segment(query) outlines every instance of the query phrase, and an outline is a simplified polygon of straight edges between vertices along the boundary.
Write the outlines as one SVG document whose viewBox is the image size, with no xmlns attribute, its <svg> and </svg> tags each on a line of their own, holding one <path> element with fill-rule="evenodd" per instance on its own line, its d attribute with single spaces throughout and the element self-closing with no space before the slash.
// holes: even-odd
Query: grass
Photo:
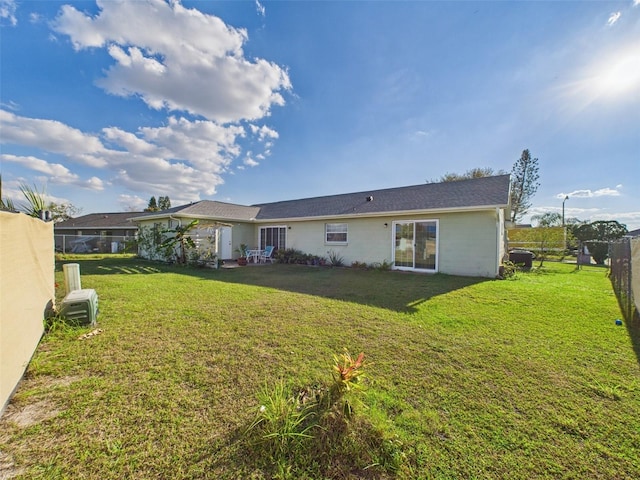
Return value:
<svg viewBox="0 0 640 480">
<path fill-rule="evenodd" d="M 279 265 L 216 271 L 174 267 L 119 257 L 67 257 L 81 264 L 82 287 L 97 289 L 100 304 L 99 325 L 103 333 L 82 341 L 77 338 L 91 329 L 66 327 L 58 322 L 42 342 L 0 426 L 0 467 L 20 478 L 120 479 L 125 478 L 439 478 L 640 478 L 640 375 L 637 330 L 614 325 L 621 314 L 604 269 L 547 263 L 544 269 L 518 275 L 516 280 L 499 281 L 446 276 Z M 302 448 L 298 457 L 274 470 L 260 456 L 260 447 L 244 441 L 247 428 L 255 419 L 260 400 L 269 397 L 264 385 L 283 385 L 294 391 L 330 378 L 333 355 L 346 349 L 367 354 L 369 386 L 362 396 L 365 405 L 350 424 L 327 424 L 310 445 L 325 452 L 319 457 Z M 49 412 L 28 422 L 17 422 L 20 411 Z M 63 289 L 62 265 L 57 265 L 56 279 Z"/>
</svg>

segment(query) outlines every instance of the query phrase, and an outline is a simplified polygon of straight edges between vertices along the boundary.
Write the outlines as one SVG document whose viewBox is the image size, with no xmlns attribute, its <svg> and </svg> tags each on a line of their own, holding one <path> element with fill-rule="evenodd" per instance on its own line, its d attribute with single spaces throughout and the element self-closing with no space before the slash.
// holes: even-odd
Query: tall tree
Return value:
<svg viewBox="0 0 640 480">
<path fill-rule="evenodd" d="M 487 177 L 497 175 L 502 175 L 507 173 L 502 170 L 495 171 L 489 167 L 485 167 L 483 168 L 475 168 L 468 170 L 463 174 L 449 173 L 449 172 L 442 176 L 437 180 L 432 180 L 426 182 L 428 183 L 437 183 L 450 182 L 470 179 Z"/>
<path fill-rule="evenodd" d="M 143 210 L 146 212 L 154 212 L 159 210 L 155 196 L 152 196 L 149 201 L 148 206 L 146 209 Z"/>
<path fill-rule="evenodd" d="M 510 195 L 511 205 L 511 221 L 516 222 L 523 217 L 531 206 L 531 199 L 535 194 L 539 186 L 538 162 L 538 158 L 532 158 L 528 149 L 524 149 L 519 160 L 514 163 L 511 175 L 511 191 Z"/>
<path fill-rule="evenodd" d="M 159 210 L 165 210 L 171 208 L 171 204 L 169 196 L 162 196 L 158 197 L 158 206 Z"/>
</svg>

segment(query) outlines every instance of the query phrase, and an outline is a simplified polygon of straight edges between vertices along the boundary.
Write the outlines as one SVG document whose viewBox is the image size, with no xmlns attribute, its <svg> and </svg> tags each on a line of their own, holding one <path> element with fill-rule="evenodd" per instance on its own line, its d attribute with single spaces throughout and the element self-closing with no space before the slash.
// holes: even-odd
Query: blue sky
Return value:
<svg viewBox="0 0 640 480">
<path fill-rule="evenodd" d="M 530 214 L 560 211 L 566 194 L 565 215 L 583 220 L 618 220 L 632 229 L 640 227 L 640 0 L 582 2 L 443 2 L 171 1 L 59 1 L 0 0 L 0 164 L 4 195 L 19 198 L 19 182 L 39 185 L 54 202 L 70 202 L 86 213 L 143 209 L 151 196 L 169 195 L 174 206 L 201 198 L 247 204 L 412 185 L 478 167 L 509 171 L 525 147 L 539 160 L 540 184 Z"/>
</svg>

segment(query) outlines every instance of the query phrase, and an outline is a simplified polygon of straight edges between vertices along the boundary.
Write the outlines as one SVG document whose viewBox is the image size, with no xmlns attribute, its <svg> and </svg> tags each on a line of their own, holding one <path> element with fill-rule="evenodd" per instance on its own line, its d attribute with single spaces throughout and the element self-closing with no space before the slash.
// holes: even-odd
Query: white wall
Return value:
<svg viewBox="0 0 640 480">
<path fill-rule="evenodd" d="M 495 277 L 498 272 L 500 250 L 502 242 L 499 238 L 498 220 L 495 210 L 479 212 L 450 214 L 441 217 L 440 228 L 440 272 L 449 274 L 470 276 L 489 277 Z"/>
<path fill-rule="evenodd" d="M 327 257 L 330 250 L 342 256 L 346 265 L 356 261 L 367 263 L 391 262 L 394 241 L 392 224 L 393 220 L 439 220 L 439 272 L 450 274 L 470 276 L 496 277 L 504 246 L 500 235 L 504 234 L 503 216 L 493 208 L 486 211 L 424 215 L 396 216 L 369 218 L 353 218 L 328 222 L 323 220 L 317 221 L 291 222 L 286 224 L 292 228 L 287 230 L 287 247 L 297 249 L 310 254 Z M 325 242 L 325 223 L 348 223 L 348 244 L 344 245 L 329 244 Z"/>
</svg>

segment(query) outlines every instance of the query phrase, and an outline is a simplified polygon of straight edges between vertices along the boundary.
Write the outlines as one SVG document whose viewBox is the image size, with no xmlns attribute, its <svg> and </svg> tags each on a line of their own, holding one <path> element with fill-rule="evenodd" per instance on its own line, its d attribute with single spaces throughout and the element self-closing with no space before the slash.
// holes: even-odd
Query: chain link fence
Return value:
<svg viewBox="0 0 640 480">
<path fill-rule="evenodd" d="M 131 236 L 103 235 L 77 235 L 55 234 L 54 236 L 56 253 L 137 253 L 137 246 L 135 237 Z"/>
<path fill-rule="evenodd" d="M 640 321 L 638 303 L 640 303 L 640 238 L 633 238 L 627 237 L 615 242 L 610 243 L 610 276 L 614 290 L 619 302 L 621 310 L 625 318 L 628 323 L 634 322 L 640 326 Z"/>
</svg>

